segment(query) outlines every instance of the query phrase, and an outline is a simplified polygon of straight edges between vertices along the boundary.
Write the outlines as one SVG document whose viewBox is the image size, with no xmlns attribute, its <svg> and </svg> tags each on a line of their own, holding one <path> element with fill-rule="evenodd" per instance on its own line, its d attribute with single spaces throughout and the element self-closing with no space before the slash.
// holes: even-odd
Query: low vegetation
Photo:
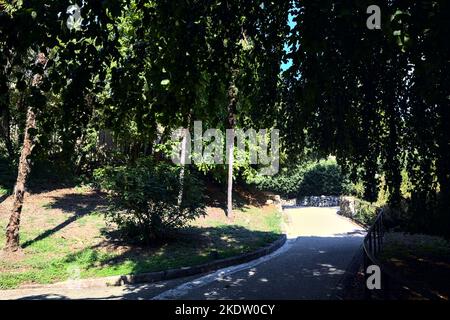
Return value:
<svg viewBox="0 0 450 320">
<path fill-rule="evenodd" d="M 448 279 L 450 279 L 450 242 L 440 237 L 420 234 L 409 234 L 398 232 L 392 232 L 385 235 L 383 251 L 380 254 L 381 259 L 396 272 L 403 279 L 416 286 L 430 291 L 447 300 L 450 298 L 450 291 L 448 285 Z"/>
<path fill-rule="evenodd" d="M 195 219 L 184 228 L 150 245 L 140 245 L 124 242 L 117 234 L 118 228 L 104 219 L 109 206 L 105 195 L 84 187 L 56 190 L 30 195 L 25 205 L 21 231 L 21 249 L 14 253 L 1 252 L 0 265 L 0 289 L 14 288 L 26 284 L 47 284 L 79 277 L 84 278 L 157 271 L 186 266 L 190 266 L 251 251 L 277 239 L 281 233 L 280 225 L 281 217 L 274 206 L 264 206 L 242 205 L 233 220 L 227 218 L 223 210 L 217 207 L 207 207 L 205 216 Z M 7 224 L 8 211 L 3 209 L 9 206 L 12 200 L 10 196 L 1 206 L 0 224 L 2 228 Z"/>
<path fill-rule="evenodd" d="M 298 164 L 283 167 L 281 172 L 275 176 L 259 177 L 249 181 L 256 185 L 258 189 L 272 191 L 285 197 L 294 197 L 347 194 L 352 193 L 352 187 L 334 158 L 329 159 L 318 161 L 308 161 Z"/>
<path fill-rule="evenodd" d="M 182 171 L 181 167 L 163 162 L 155 162 L 151 157 L 144 158 L 129 166 L 109 167 L 95 170 L 95 176 L 98 184 L 109 193 L 110 209 L 105 214 L 107 219 L 117 225 L 123 238 L 127 240 L 132 240 L 149 244 L 152 240 L 162 237 L 177 228 L 183 227 L 189 222 L 205 214 L 205 202 L 203 182 L 187 170 Z"/>
<path fill-rule="evenodd" d="M 370 226 L 375 220 L 378 213 L 377 206 L 373 204 L 355 197 L 343 197 L 341 200 L 339 214 L 343 215 L 356 221 L 365 226 Z"/>
</svg>

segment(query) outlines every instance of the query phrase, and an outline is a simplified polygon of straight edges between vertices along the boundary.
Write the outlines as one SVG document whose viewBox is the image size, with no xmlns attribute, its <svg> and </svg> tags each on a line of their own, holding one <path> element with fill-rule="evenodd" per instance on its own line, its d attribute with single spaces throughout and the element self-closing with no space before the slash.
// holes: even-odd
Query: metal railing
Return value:
<svg viewBox="0 0 450 320">
<path fill-rule="evenodd" d="M 376 265 L 380 268 L 381 274 L 381 290 L 384 299 L 390 299 L 392 292 L 391 293 L 394 283 L 399 287 L 414 293 L 418 294 L 424 298 L 432 300 L 441 300 L 442 297 L 434 293 L 412 284 L 401 277 L 385 264 L 383 266 L 378 257 L 378 253 L 382 250 L 384 242 L 383 243 L 385 231 L 387 231 L 383 222 L 384 218 L 384 210 L 379 208 L 379 212 L 373 224 L 368 230 L 363 242 L 363 260 L 365 279 L 365 299 L 372 299 L 373 290 L 368 289 L 366 281 L 367 277 L 366 270 L 369 265 Z"/>
<path fill-rule="evenodd" d="M 363 242 L 363 253 L 364 255 L 363 259 L 364 273 L 367 277 L 366 270 L 369 265 L 377 265 L 380 269 L 381 273 L 382 285 L 381 287 L 385 298 L 389 298 L 389 275 L 385 273 L 380 262 L 377 257 L 377 255 L 381 250 L 383 245 L 383 241 L 385 230 L 383 222 L 383 209 L 380 210 L 373 224 L 369 228 Z M 372 296 L 372 290 L 368 289 L 366 281 L 365 282 L 365 298 L 369 300 Z"/>
</svg>

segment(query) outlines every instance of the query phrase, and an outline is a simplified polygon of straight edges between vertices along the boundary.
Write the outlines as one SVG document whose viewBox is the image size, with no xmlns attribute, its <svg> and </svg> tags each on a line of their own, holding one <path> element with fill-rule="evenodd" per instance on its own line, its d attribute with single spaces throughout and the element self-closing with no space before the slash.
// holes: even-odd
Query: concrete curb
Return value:
<svg viewBox="0 0 450 320">
<path fill-rule="evenodd" d="M 117 286 L 142 283 L 149 283 L 196 275 L 200 274 L 251 261 L 271 253 L 281 247 L 286 241 L 287 237 L 284 233 L 277 240 L 266 246 L 251 252 L 228 258 L 218 260 L 191 267 L 186 267 L 156 272 L 105 277 L 100 278 L 73 280 L 47 285 L 32 285 L 22 286 L 17 289 L 44 288 L 56 288 L 60 287 L 69 288 L 81 288 L 102 287 Z"/>
</svg>

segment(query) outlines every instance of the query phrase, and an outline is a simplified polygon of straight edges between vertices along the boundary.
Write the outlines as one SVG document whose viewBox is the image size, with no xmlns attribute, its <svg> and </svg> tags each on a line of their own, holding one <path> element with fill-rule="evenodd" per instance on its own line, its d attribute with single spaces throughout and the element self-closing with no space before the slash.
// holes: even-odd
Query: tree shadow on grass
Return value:
<svg viewBox="0 0 450 320">
<path fill-rule="evenodd" d="M 192 281 L 192 289 L 183 290 L 168 299 L 221 300 L 226 299 L 241 300 L 273 300 L 284 299 L 288 300 L 297 299 L 317 300 L 340 299 L 346 289 L 342 280 L 347 277 L 353 277 L 352 272 L 349 266 L 355 253 L 359 253 L 362 237 L 353 235 L 336 235 L 332 237 L 305 236 L 290 240 L 295 243 L 287 253 L 274 257 L 266 263 L 254 265 L 237 272 L 213 277 L 211 282 L 199 278 L 203 275 L 198 275 L 194 278 L 180 279 L 180 284 L 174 280 L 148 284 L 125 286 L 120 296 L 114 296 L 104 298 L 131 300 L 142 299 L 150 299 L 167 290 L 172 289 L 187 281 Z M 164 287 L 162 289 L 158 288 L 158 284 Z"/>
<path fill-rule="evenodd" d="M 107 205 L 107 200 L 100 191 L 88 194 L 68 194 L 58 197 L 53 197 L 54 201 L 48 207 L 52 209 L 59 209 L 68 214 L 72 214 L 69 218 L 52 228 L 47 230 L 36 237 L 23 243 L 20 247 L 25 248 L 54 234 L 82 217 L 87 215 L 93 212 L 97 212 L 105 209 Z"/>
<path fill-rule="evenodd" d="M 204 228 L 192 227 L 179 231 L 149 246 L 128 245 L 112 236 L 106 241 L 96 245 L 68 255 L 64 262 L 69 263 L 83 262 L 83 268 L 114 268 L 124 264 L 128 265 L 127 271 L 131 274 L 160 271 L 191 266 L 222 259 L 250 252 L 269 244 L 280 237 L 279 233 L 250 230 L 239 226 L 221 226 Z"/>
<path fill-rule="evenodd" d="M 303 236 L 288 240 L 292 243 L 290 249 L 283 254 L 273 257 L 265 263 L 257 264 L 236 272 L 212 277 L 210 282 L 201 279 L 201 274 L 190 277 L 157 282 L 124 286 L 116 292 L 105 290 L 104 295 L 97 299 L 118 299 L 125 300 L 150 299 L 168 290 L 173 289 L 186 282 L 193 280 L 191 289 L 181 291 L 180 295 L 171 298 L 186 299 L 202 299 L 213 300 L 232 299 L 237 300 L 260 299 L 309 299 L 340 299 L 347 290 L 343 284 L 342 278 L 354 276 L 350 267 L 353 256 L 361 251 L 360 247 L 363 237 L 359 235 L 343 234 L 331 237 Z M 195 245 L 195 241 L 202 237 L 210 237 L 212 233 L 216 233 L 218 244 L 229 243 L 220 236 L 246 233 L 248 236 L 263 237 L 268 233 L 250 231 L 240 227 L 228 227 L 222 228 L 205 228 L 204 232 L 210 232 L 210 234 L 193 235 L 185 234 L 186 238 L 182 238 L 178 240 L 186 242 L 186 246 Z M 65 292 L 59 292 L 55 290 L 54 294 L 40 295 L 30 295 L 23 299 L 41 299 L 68 298 Z M 117 264 L 117 261 L 105 259 L 98 264 L 93 263 L 91 267 Z M 156 270 L 144 270 L 138 268 L 138 263 L 134 263 L 132 270 L 136 273 Z M 125 259 L 130 259 L 129 252 L 125 252 L 118 255 Z M 96 299 L 89 296 L 89 291 L 78 296 L 89 299 Z M 171 246 L 167 246 L 162 254 L 165 259 Z M 77 258 L 71 262 L 76 263 Z M 238 243 L 244 241 L 240 239 Z"/>
<path fill-rule="evenodd" d="M 236 185 L 233 189 L 233 209 L 240 210 L 250 209 L 250 206 L 261 207 L 266 204 L 266 196 L 262 193 L 255 190 L 248 190 L 242 186 Z M 226 186 L 220 185 L 216 183 L 211 183 L 211 182 L 207 184 L 206 205 L 212 207 L 217 207 L 221 209 L 225 212 L 227 211 L 227 197 Z"/>
</svg>

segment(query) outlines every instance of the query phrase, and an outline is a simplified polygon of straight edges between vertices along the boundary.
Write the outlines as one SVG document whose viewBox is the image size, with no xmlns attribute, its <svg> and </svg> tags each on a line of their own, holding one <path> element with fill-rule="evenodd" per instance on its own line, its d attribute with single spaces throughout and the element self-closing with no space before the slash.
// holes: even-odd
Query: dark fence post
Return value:
<svg viewBox="0 0 450 320">
<path fill-rule="evenodd" d="M 366 271 L 369 264 L 376 264 L 381 268 L 375 257 L 377 253 L 381 250 L 382 234 L 383 230 L 382 229 L 381 222 L 382 210 L 378 215 L 373 224 L 369 229 L 363 241 L 364 255 L 363 265 L 364 269 L 364 295 L 366 300 L 372 299 L 372 294 L 371 290 L 367 286 L 367 275 Z M 382 271 L 381 278 L 383 289 L 386 287 L 383 283 L 383 279 L 388 278 Z M 383 294 L 388 294 L 387 291 Z M 388 290 L 387 284 L 386 289 Z"/>
</svg>

